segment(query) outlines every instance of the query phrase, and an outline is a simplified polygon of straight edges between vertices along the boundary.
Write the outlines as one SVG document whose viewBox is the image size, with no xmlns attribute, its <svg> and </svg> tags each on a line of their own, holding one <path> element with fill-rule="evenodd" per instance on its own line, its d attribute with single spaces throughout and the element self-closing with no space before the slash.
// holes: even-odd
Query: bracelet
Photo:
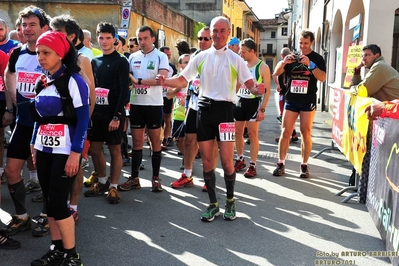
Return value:
<svg viewBox="0 0 399 266">
<path fill-rule="evenodd" d="M 316 68 L 316 64 L 314 62 L 310 61 L 310 64 L 308 68 L 310 69 L 308 70 L 314 70 Z"/>
</svg>

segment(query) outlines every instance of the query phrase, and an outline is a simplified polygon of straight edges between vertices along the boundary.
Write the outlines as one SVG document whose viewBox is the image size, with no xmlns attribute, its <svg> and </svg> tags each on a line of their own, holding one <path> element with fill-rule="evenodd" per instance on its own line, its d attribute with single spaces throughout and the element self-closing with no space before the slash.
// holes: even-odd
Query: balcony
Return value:
<svg viewBox="0 0 399 266">
<path fill-rule="evenodd" d="M 276 56 L 277 54 L 277 49 L 262 49 L 262 55 L 265 56 Z"/>
</svg>

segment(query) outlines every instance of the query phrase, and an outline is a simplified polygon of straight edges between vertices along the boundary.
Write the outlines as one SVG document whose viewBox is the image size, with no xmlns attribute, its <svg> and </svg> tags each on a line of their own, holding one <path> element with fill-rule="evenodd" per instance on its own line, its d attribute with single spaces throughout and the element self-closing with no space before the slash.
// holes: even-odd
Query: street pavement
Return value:
<svg viewBox="0 0 399 266">
<path fill-rule="evenodd" d="M 311 158 L 309 164 L 311 179 L 298 179 L 300 162 L 300 142 L 291 144 L 286 164 L 286 175 L 277 178 L 272 175 L 278 157 L 275 139 L 280 133 L 280 125 L 277 119 L 276 103 L 273 98 L 276 89 L 272 86 L 272 95 L 266 111 L 266 119 L 260 125 L 259 135 L 260 149 L 257 165 L 257 177 L 249 180 L 243 176 L 243 171 L 237 174 L 236 187 L 237 217 L 236 221 L 225 221 L 221 216 L 210 223 L 203 223 L 200 218 L 208 203 L 208 195 L 200 190 L 203 184 L 201 159 L 196 159 L 194 166 L 195 186 L 178 190 L 171 188 L 169 184 L 180 177 L 181 156 L 177 154 L 176 145 L 163 152 L 161 175 L 164 192 L 154 193 L 150 191 L 152 174 L 149 149 L 145 146 L 143 159 L 146 169 L 140 172 L 141 189 L 122 193 L 122 201 L 115 205 L 109 204 L 104 196 L 87 198 L 82 195 L 78 209 L 80 218 L 76 224 L 76 246 L 85 266 L 104 265 L 295 265 L 358 265 L 364 266 L 390 265 L 388 257 L 370 257 L 368 251 L 385 251 L 384 245 L 365 205 L 358 203 L 356 197 L 345 203 L 340 203 L 350 192 L 335 196 L 340 189 L 347 186 L 352 167 L 341 153 L 333 150 L 324 152 L 316 158 Z M 22 247 L 17 250 L 0 250 L 0 265 L 14 266 L 27 265 L 47 252 L 51 237 L 33 238 L 30 231 L 24 231 L 12 237 L 22 242 Z M 317 111 L 313 129 L 313 156 L 323 149 L 331 146 L 331 117 L 329 113 Z M 222 213 L 224 211 L 225 189 L 222 171 L 219 164 L 217 171 L 217 194 Z M 32 218 L 40 213 L 42 204 L 30 202 L 38 192 L 27 194 L 26 206 Z M 13 205 L 6 186 L 1 187 L 2 195 L 2 208 L 14 214 Z M 124 167 L 119 183 L 123 183 L 130 172 L 130 167 Z M 94 167 L 90 159 L 90 167 L 84 171 L 87 178 Z M 249 157 L 249 145 L 246 145 L 245 155 Z M 24 168 L 24 178 L 28 179 L 28 170 Z M 105 154 L 109 160 L 109 152 L 105 148 Z"/>
</svg>

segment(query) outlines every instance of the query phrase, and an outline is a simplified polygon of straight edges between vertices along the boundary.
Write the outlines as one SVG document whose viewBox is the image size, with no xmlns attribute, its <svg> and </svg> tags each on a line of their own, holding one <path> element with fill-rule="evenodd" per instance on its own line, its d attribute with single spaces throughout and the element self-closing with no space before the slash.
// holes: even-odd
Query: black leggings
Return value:
<svg viewBox="0 0 399 266">
<path fill-rule="evenodd" d="M 61 154 L 54 154 L 38 151 L 36 153 L 36 160 L 37 172 L 43 195 L 44 200 L 47 206 L 47 216 L 52 217 L 56 220 L 62 220 L 67 218 L 71 215 L 67 205 L 68 196 L 71 190 L 74 181 L 76 177 L 76 175 L 72 177 L 65 177 L 64 168 L 69 155 Z"/>
</svg>

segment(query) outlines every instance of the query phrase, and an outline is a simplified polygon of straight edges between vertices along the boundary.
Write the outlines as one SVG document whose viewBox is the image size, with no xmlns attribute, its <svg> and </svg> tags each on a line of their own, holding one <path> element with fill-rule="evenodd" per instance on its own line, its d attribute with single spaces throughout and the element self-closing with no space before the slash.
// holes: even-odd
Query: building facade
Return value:
<svg viewBox="0 0 399 266">
<path fill-rule="evenodd" d="M 260 50 L 260 33 L 263 29 L 259 22 L 259 20 L 244 0 L 205 0 L 201 1 L 193 0 L 159 0 L 194 20 L 209 26 L 212 19 L 217 16 L 223 16 L 229 19 L 231 26 L 231 37 L 236 37 L 241 40 L 245 38 L 252 38 L 258 45 Z"/>
</svg>

